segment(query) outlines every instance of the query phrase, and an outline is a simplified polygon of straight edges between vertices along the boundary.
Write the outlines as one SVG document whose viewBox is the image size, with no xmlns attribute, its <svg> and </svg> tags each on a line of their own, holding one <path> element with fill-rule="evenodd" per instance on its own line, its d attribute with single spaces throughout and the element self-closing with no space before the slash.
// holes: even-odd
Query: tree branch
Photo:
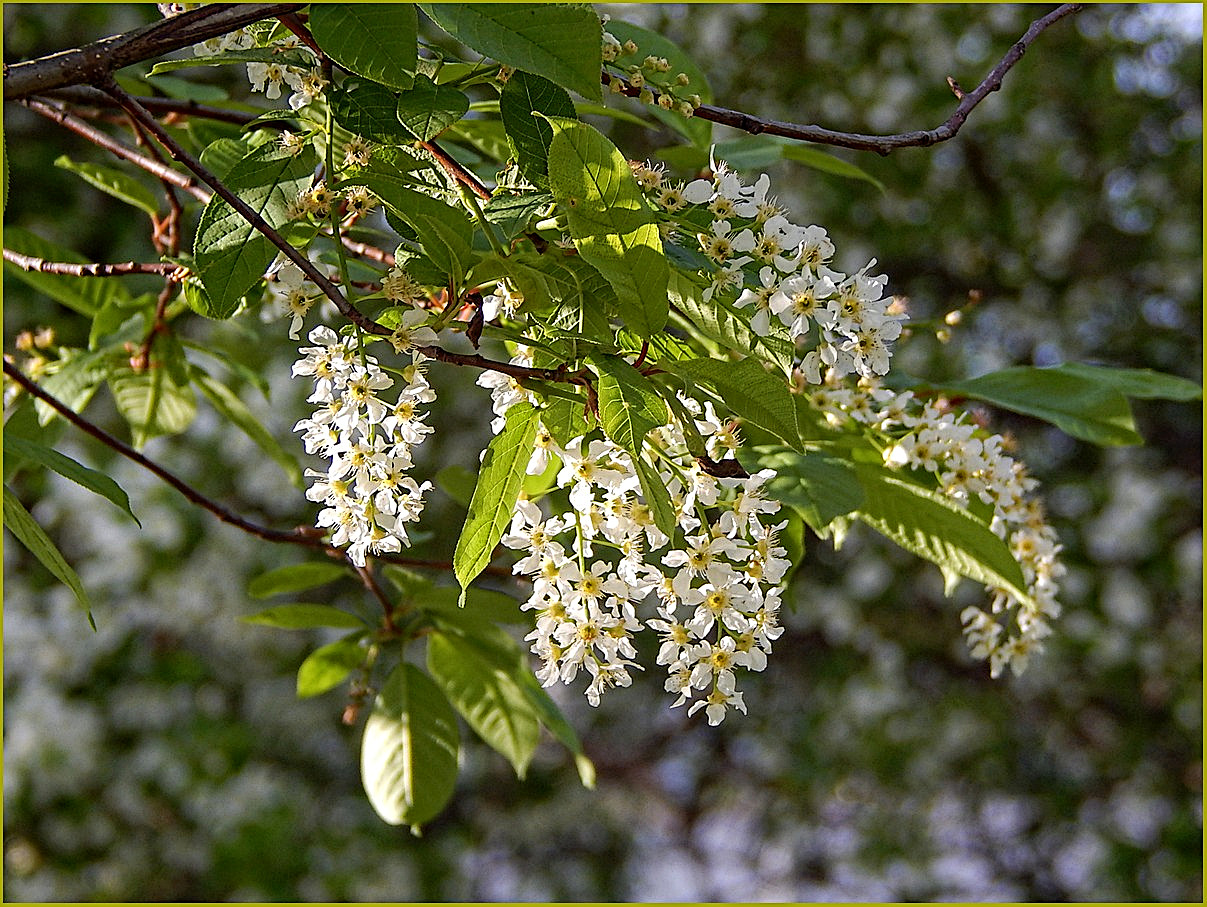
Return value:
<svg viewBox="0 0 1207 907">
<path fill-rule="evenodd" d="M 20 102 L 29 108 L 110 152 L 119 158 L 131 162 L 159 178 L 187 192 L 204 204 L 210 200 L 210 193 L 197 185 L 196 181 L 118 141 L 87 123 L 52 105 L 36 99 L 30 99 Z"/>
<path fill-rule="evenodd" d="M 48 261 L 37 257 L 29 256 L 4 248 L 3 253 L 4 260 L 8 261 L 23 270 L 80 277 L 105 277 L 135 274 L 171 275 L 181 267 L 171 262 L 80 263 Z"/>
<path fill-rule="evenodd" d="M 232 512 L 201 493 L 166 469 L 105 431 L 60 401 L 26 376 L 6 358 L 3 364 L 4 374 L 19 385 L 32 396 L 43 401 L 70 423 L 111 449 L 141 466 L 178 491 L 193 504 L 209 512 L 220 520 L 265 541 L 294 544 L 323 551 L 333 556 L 346 558 L 346 551 L 324 541 L 320 531 L 308 526 L 290 530 L 277 530 L 254 523 Z M 410 567 L 440 570 L 452 570 L 451 562 L 432 561 L 389 554 L 375 555 L 376 560 Z M 510 570 L 504 567 L 489 567 L 483 571 L 493 575 L 514 578 Z"/>
<path fill-rule="evenodd" d="M 77 49 L 72 49 L 30 61 L 4 66 L 4 100 L 11 100 L 65 86 L 84 84 L 99 85 L 121 68 L 189 46 L 229 32 L 255 21 L 296 11 L 305 4 L 214 4 L 191 10 L 121 35 L 113 36 Z"/>
<path fill-rule="evenodd" d="M 1084 4 L 1064 4 L 1035 21 L 974 90 L 961 93 L 956 109 L 946 121 L 933 129 L 886 135 L 873 135 L 841 132 L 814 125 L 802 125 L 766 119 L 739 111 L 705 104 L 696 108 L 694 115 L 702 119 L 728 126 L 754 135 L 763 134 L 863 151 L 873 151 L 883 156 L 897 149 L 908 147 L 927 147 L 950 139 L 956 135 L 973 109 L 991 93 L 1000 89 L 1004 76 L 1021 58 L 1040 33 L 1059 20 L 1084 8 Z M 614 78 L 623 84 L 622 93 L 634 97 L 641 92 L 619 77 L 605 73 L 602 80 L 608 85 Z"/>
</svg>

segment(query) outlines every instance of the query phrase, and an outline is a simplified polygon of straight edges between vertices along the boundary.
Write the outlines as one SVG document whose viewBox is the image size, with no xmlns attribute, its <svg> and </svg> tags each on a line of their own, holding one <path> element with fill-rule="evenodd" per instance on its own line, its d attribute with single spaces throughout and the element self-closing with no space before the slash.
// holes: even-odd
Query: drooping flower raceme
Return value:
<svg viewBox="0 0 1207 907">
<path fill-rule="evenodd" d="M 667 668 L 665 687 L 692 714 L 703 709 L 710 724 L 720 724 L 729 709 L 747 710 L 737 682 L 739 670 L 763 671 L 773 641 L 779 634 L 780 583 L 790 565 L 776 534 L 787 524 L 773 522 L 781 504 L 764 496 L 764 486 L 775 474 L 769 469 L 748 477 L 718 477 L 704 471 L 688 451 L 681 426 L 671 421 L 649 432 L 642 454 L 667 489 L 676 520 L 672 536 L 660 529 L 642 490 L 637 468 L 628 452 L 596 433 L 558 444 L 543 424 L 538 429 L 527 472 L 543 474 L 554 457 L 561 463 L 554 482 L 569 504 L 561 514 L 546 515 L 536 503 L 522 500 L 501 543 L 523 553 L 513 570 L 533 581 L 533 591 L 523 607 L 536 613 L 536 626 L 527 638 L 542 663 L 536 675 L 545 684 L 573 682 L 581 671 L 590 677 L 585 693 L 594 706 L 607 688 L 630 685 L 637 652 L 634 635 L 648 629 L 661 641 L 656 663 Z M 733 428 L 711 406 L 681 395 L 679 399 L 718 458 L 733 459 Z M 505 411 L 524 398 L 523 390 L 495 375 L 480 381 L 492 389 L 500 431 Z"/>
<path fill-rule="evenodd" d="M 304 355 L 293 365 L 292 375 L 313 378 L 314 391 L 307 400 L 319 406 L 310 418 L 297 422 L 307 453 L 323 455 L 331 461 L 326 471 L 308 469 L 305 474 L 313 480 L 306 497 L 323 505 L 316 525 L 332 532 L 332 544 L 347 548 L 351 562 L 364 567 L 368 555 L 397 551 L 410 544 L 405 524 L 417 521 L 423 509 L 425 493 L 433 486 L 429 480 L 419 484 L 407 474 L 412 465 L 412 450 L 432 432 L 419 405 L 431 403 L 436 397 L 417 360 L 402 371 L 397 394 L 392 401 L 382 395 L 397 385 L 372 356 L 360 352 L 356 336 L 341 337 L 328 327 L 318 326 L 308 334 L 312 345 L 299 350 Z"/>
</svg>

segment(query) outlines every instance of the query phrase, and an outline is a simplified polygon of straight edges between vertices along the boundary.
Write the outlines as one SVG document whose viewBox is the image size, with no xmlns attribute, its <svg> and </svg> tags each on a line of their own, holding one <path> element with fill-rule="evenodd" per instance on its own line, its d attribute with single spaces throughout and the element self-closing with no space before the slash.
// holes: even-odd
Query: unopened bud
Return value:
<svg viewBox="0 0 1207 907">
<path fill-rule="evenodd" d="M 648 89 L 643 89 L 638 96 L 638 99 L 641 103 L 649 105 L 653 104 L 655 100 L 653 93 Z"/>
<path fill-rule="evenodd" d="M 681 72 L 677 74 L 676 79 L 677 84 L 681 86 L 686 86 L 690 84 L 690 77 L 685 73 Z"/>
<path fill-rule="evenodd" d="M 959 310 L 951 310 L 944 317 L 944 322 L 950 326 L 955 326 L 961 323 L 962 319 L 962 312 Z"/>
<path fill-rule="evenodd" d="M 951 331 L 944 329 L 940 329 L 935 332 L 936 339 L 941 343 L 947 344 L 951 340 L 952 336 Z"/>
<path fill-rule="evenodd" d="M 669 111 L 674 105 L 674 99 L 670 94 L 662 93 L 657 99 L 658 106 Z"/>
<path fill-rule="evenodd" d="M 625 41 L 622 47 L 624 54 L 629 55 L 637 53 L 638 47 L 637 45 L 632 39 Z"/>
</svg>

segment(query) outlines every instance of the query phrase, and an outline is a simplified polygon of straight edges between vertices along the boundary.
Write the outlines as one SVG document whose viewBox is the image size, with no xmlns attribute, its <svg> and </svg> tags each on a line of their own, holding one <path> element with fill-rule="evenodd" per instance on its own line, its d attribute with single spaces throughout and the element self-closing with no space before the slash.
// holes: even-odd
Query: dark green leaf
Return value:
<svg viewBox="0 0 1207 907">
<path fill-rule="evenodd" d="M 802 454 L 785 448 L 759 447 L 750 452 L 739 450 L 739 458 L 750 472 L 769 467 L 777 472 L 777 477 L 766 485 L 769 496 L 798 510 L 811 528 L 820 536 L 827 537 L 829 525 L 835 518 L 845 516 L 858 509 L 864 500 L 863 488 L 850 461 L 809 450 Z"/>
<path fill-rule="evenodd" d="M 150 189 L 126 172 L 110 167 L 87 162 L 76 162 L 66 155 L 60 155 L 54 162 L 55 166 L 75 173 L 95 188 L 143 211 L 153 216 L 158 214 L 158 201 Z"/>
<path fill-rule="evenodd" d="M 501 668 L 487 660 L 468 638 L 434 632 L 428 637 L 427 666 L 433 678 L 455 708 L 478 735 L 511 763 L 519 778 L 523 778 L 539 740 L 540 724 L 526 695 L 508 670 Z"/>
<path fill-rule="evenodd" d="M 248 593 L 255 598 L 265 598 L 284 593 L 290 593 L 310 589 L 349 575 L 346 567 L 341 564 L 332 562 L 307 562 L 273 569 L 257 577 L 249 583 Z"/>
<path fill-rule="evenodd" d="M 320 47 L 340 65 L 351 72 L 380 83 L 400 89 L 410 89 L 415 77 L 417 58 L 417 17 L 414 6 L 408 3 L 374 4 L 331 4 L 323 3 L 310 6 L 309 27 Z"/>
<path fill-rule="evenodd" d="M 736 415 L 770 432 L 795 449 L 801 450 L 800 432 L 798 423 L 796 401 L 783 378 L 766 370 L 758 359 L 750 357 L 737 361 L 723 361 L 705 358 L 685 361 L 662 363 L 667 370 L 698 383 L 706 383 L 714 389 L 726 408 Z"/>
<path fill-rule="evenodd" d="M 580 741 L 576 733 L 557 706 L 540 685 L 530 671 L 525 671 L 517 676 L 523 690 L 536 710 L 543 725 L 573 754 L 582 785 L 590 790 L 594 788 L 596 775 L 594 765 L 584 752 Z"/>
<path fill-rule="evenodd" d="M 1059 371 L 1085 378 L 1091 381 L 1111 387 L 1128 397 L 1140 399 L 1164 399 L 1184 402 L 1202 398 L 1202 387 L 1194 382 L 1175 376 L 1147 369 L 1119 368 L 1096 366 L 1077 363 L 1067 363 L 1058 367 Z"/>
<path fill-rule="evenodd" d="M 418 140 L 427 141 L 436 137 L 465 114 L 469 107 L 469 98 L 460 90 L 447 86 L 437 86 L 426 76 L 421 74 L 416 76 L 413 88 L 402 92 L 398 98 L 396 113 L 398 121 Z"/>
<path fill-rule="evenodd" d="M 109 500 L 129 515 L 137 524 L 141 525 L 131 509 L 127 493 L 112 479 L 106 475 L 83 465 L 51 448 L 36 443 L 6 430 L 3 435 L 3 448 L 5 457 L 14 456 L 38 463 L 54 471 L 87 489 Z"/>
<path fill-rule="evenodd" d="M 634 461 L 643 496 L 658 529 L 672 539 L 678 522 L 666 483 L 653 465 L 643 458 L 638 458 Z"/>
<path fill-rule="evenodd" d="M 280 443 L 251 412 L 245 403 L 232 391 L 194 365 L 191 370 L 194 383 L 219 414 L 243 431 L 266 455 L 280 466 L 295 487 L 302 488 L 304 484 L 302 469 L 295 456 L 284 448 Z"/>
<path fill-rule="evenodd" d="M 71 276 L 27 271 L 6 260 L 4 264 L 5 272 L 53 299 L 88 317 L 93 317 L 103 304 L 113 298 L 129 298 L 130 294 L 119 280 Z M 87 262 L 86 258 L 78 253 L 45 240 L 22 228 L 5 223 L 3 230 L 4 247 L 27 256 L 45 260 L 78 263 Z"/>
<path fill-rule="evenodd" d="M 331 90 L 328 95 L 333 117 L 345 129 L 366 139 L 386 145 L 404 145 L 414 141 L 414 136 L 403 127 L 397 116 L 397 93 L 384 85 L 374 82 L 359 80 L 349 80 L 344 87 Z"/>
<path fill-rule="evenodd" d="M 243 622 L 283 629 L 307 629 L 321 627 L 328 627 L 348 629 L 364 628 L 365 624 L 359 617 L 329 605 L 304 603 L 295 603 L 275 606 L 254 614 L 240 618 Z"/>
<path fill-rule="evenodd" d="M 90 610 L 90 603 L 77 574 L 66 561 L 57 548 L 16 497 L 6 485 L 3 496 L 3 518 L 5 527 L 44 565 L 51 574 L 70 588 L 87 613 L 90 624 L 96 629 Z"/>
<path fill-rule="evenodd" d="M 553 128 L 546 119 L 534 116 L 533 112 L 571 119 L 577 118 L 574 105 L 568 93 L 557 85 L 538 75 L 517 70 L 508 81 L 500 97 L 499 112 L 512 150 L 521 171 L 529 181 L 537 185 L 547 185 L 548 149 L 553 137 Z"/>
<path fill-rule="evenodd" d="M 1021 568 L 1014 558 L 1007 543 L 992 532 L 986 524 L 939 492 L 924 488 L 898 477 L 886 468 L 869 464 L 857 464 L 853 469 L 863 489 L 864 498 L 856 517 L 908 551 L 938 565 L 946 576 L 957 575 L 1007 590 L 1022 602 L 1030 602 Z"/>
<path fill-rule="evenodd" d="M 502 231 L 506 239 L 513 239 L 526 230 L 532 219 L 551 204 L 553 200 L 549 194 L 543 192 L 515 194 L 500 191 L 485 203 L 483 211 L 487 219 Z"/>
<path fill-rule="evenodd" d="M 238 307 L 240 298 L 262 277 L 265 270 L 278 253 L 277 247 L 249 223 L 227 202 L 215 195 L 206 207 L 197 230 L 194 251 L 197 271 L 205 290 L 205 300 L 210 309 L 201 314 L 220 319 L 230 317 Z M 233 192 L 272 227 L 279 229 L 289 221 L 288 212 L 299 191 L 308 186 L 313 177 L 314 155 L 309 149 L 292 156 L 276 143 L 269 143 L 254 150 L 232 168 L 225 181 Z"/>
<path fill-rule="evenodd" d="M 445 31 L 479 53 L 519 70 L 540 74 L 590 100 L 602 100 L 600 76 L 602 60 L 602 31 L 598 15 L 588 7 L 535 3 L 467 4 L 421 4 L 421 8 Z"/>
<path fill-rule="evenodd" d="M 458 768 L 459 736 L 454 710 L 435 683 L 415 666 L 403 663 L 389 675 L 366 723 L 362 741 L 361 764 L 362 783 L 372 807 L 384 821 L 392 825 L 410 825 L 414 830 L 439 813 L 453 793 Z"/>
</svg>

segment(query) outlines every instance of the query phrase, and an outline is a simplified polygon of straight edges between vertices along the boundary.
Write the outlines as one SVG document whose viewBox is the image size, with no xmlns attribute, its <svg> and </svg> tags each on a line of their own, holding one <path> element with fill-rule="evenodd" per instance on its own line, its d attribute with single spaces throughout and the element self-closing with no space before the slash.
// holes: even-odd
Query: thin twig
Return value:
<svg viewBox="0 0 1207 907">
<path fill-rule="evenodd" d="M 971 111 L 987 96 L 1000 88 L 1005 75 L 1021 58 L 1040 33 L 1057 21 L 1084 8 L 1084 4 L 1064 4 L 1034 22 L 976 88 L 962 94 L 956 109 L 946 121 L 933 129 L 888 135 L 873 135 L 841 132 L 814 125 L 803 125 L 762 118 L 743 112 L 706 104 L 695 107 L 694 116 L 727 126 L 752 134 L 763 134 L 887 155 L 894 150 L 907 147 L 927 147 L 953 138 L 963 125 Z M 620 77 L 604 73 L 603 80 L 606 85 L 617 79 L 622 85 L 622 93 L 634 97 L 641 92 Z"/>
<path fill-rule="evenodd" d="M 250 124 L 255 121 L 255 128 L 297 128 L 293 122 L 285 118 L 274 120 L 267 116 L 273 111 L 243 111 L 205 105 L 191 100 L 136 95 L 135 100 L 147 109 L 156 114 L 203 118 L 243 126 Z M 39 93 L 43 97 L 76 105 L 97 108 L 120 107 L 115 100 L 99 90 L 88 86 L 70 86 Z"/>
<path fill-rule="evenodd" d="M 196 181 L 118 141 L 80 119 L 55 106 L 36 99 L 30 99 L 20 102 L 29 108 L 110 152 L 117 157 L 132 163 L 163 180 L 189 193 L 204 204 L 210 200 L 210 193 L 198 185 Z"/>
<path fill-rule="evenodd" d="M 70 423 L 111 449 L 141 466 L 178 491 L 190 502 L 209 512 L 220 520 L 265 541 L 293 544 L 324 551 L 330 555 L 342 558 L 346 557 L 346 551 L 323 540 L 321 531 L 309 526 L 288 530 L 278 530 L 256 524 L 236 514 L 202 494 L 166 469 L 108 433 L 60 401 L 26 376 L 14 365 L 6 359 L 3 364 L 4 374 L 19 385 L 32 396 L 43 401 Z M 446 571 L 452 570 L 452 562 L 427 560 L 390 554 L 374 555 L 377 560 L 408 567 Z M 489 566 L 482 572 L 501 577 L 514 577 L 509 568 Z"/>
<path fill-rule="evenodd" d="M 82 263 L 48 261 L 37 257 L 29 256 L 4 248 L 3 258 L 23 270 L 79 277 L 105 277 L 135 274 L 169 275 L 179 270 L 180 266 L 169 262 Z"/>
<path fill-rule="evenodd" d="M 394 605 L 376 580 L 371 570 L 367 567 L 356 567 L 357 572 L 366 588 L 382 606 L 384 614 L 384 628 L 389 632 L 395 634 L 399 631 L 393 619 Z"/>
<path fill-rule="evenodd" d="M 437 160 L 455 180 L 465 185 L 481 198 L 489 200 L 492 196 L 490 191 L 470 172 L 433 142 L 421 141 L 418 145 L 434 156 Z"/>
</svg>

